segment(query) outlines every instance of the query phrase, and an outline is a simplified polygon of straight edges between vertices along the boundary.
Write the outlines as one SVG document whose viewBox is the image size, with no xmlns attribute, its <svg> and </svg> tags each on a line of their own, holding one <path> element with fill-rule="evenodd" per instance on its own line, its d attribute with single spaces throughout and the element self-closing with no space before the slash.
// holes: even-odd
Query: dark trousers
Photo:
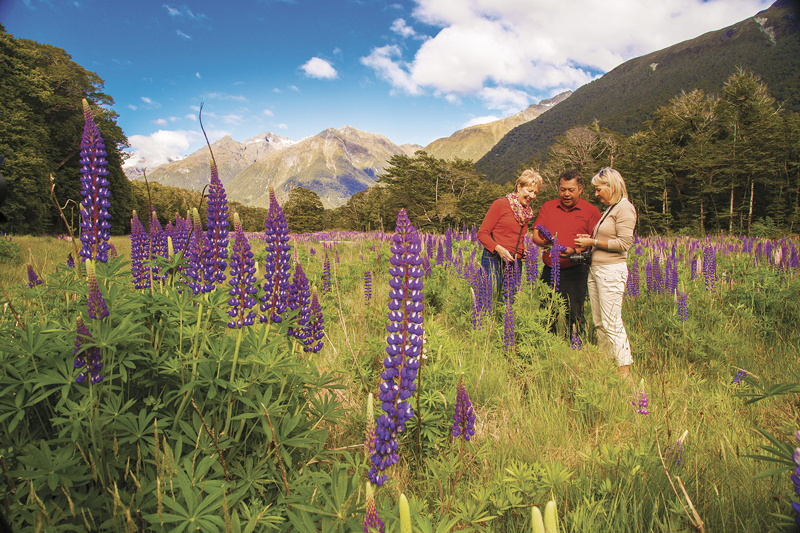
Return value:
<svg viewBox="0 0 800 533">
<path fill-rule="evenodd" d="M 492 294 L 495 299 L 499 299 L 503 296 L 502 291 L 504 286 L 503 275 L 503 270 L 506 266 L 505 262 L 501 260 L 499 254 L 490 252 L 484 248 L 481 260 L 481 265 L 486 271 L 492 283 Z M 516 259 L 517 268 L 522 269 L 524 266 L 521 259 Z M 585 285 L 586 279 L 583 280 Z M 588 277 L 588 269 L 587 274 Z"/>
<path fill-rule="evenodd" d="M 568 268 L 561 268 L 558 292 L 566 301 L 567 307 L 567 319 L 568 329 L 566 334 L 569 339 L 574 325 L 577 325 L 578 333 L 583 336 L 585 321 L 583 311 L 583 306 L 588 291 L 587 282 L 589 271 L 589 264 L 577 264 Z M 550 286 L 551 280 L 551 266 L 544 265 L 540 279 Z M 553 321 L 550 329 L 552 333 L 556 333 L 556 321 Z"/>
</svg>

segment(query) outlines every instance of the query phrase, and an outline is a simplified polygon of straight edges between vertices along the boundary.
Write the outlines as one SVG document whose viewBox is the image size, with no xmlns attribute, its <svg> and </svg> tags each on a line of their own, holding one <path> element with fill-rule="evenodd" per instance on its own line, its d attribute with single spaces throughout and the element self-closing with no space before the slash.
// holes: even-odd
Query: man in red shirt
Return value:
<svg viewBox="0 0 800 533">
<path fill-rule="evenodd" d="M 572 331 L 573 325 L 577 325 L 578 333 L 582 335 L 584 326 L 583 306 L 587 293 L 587 280 L 590 266 L 584 262 L 574 262 L 569 259 L 571 255 L 585 250 L 576 246 L 574 241 L 578 234 L 590 234 L 601 217 L 599 209 L 581 198 L 583 188 L 583 179 L 576 170 L 568 170 L 560 175 L 558 183 L 559 198 L 544 203 L 540 209 L 534 226 L 543 225 L 560 244 L 567 247 L 560 255 L 560 280 L 557 292 L 566 300 L 568 315 L 568 326 L 567 337 Z M 542 257 L 544 265 L 540 279 L 551 285 L 552 264 L 549 250 L 545 250 Z M 550 247 L 551 243 L 546 240 L 538 229 L 534 229 L 532 236 L 534 243 L 541 247 Z M 556 322 L 551 323 L 551 332 L 556 333 Z"/>
</svg>

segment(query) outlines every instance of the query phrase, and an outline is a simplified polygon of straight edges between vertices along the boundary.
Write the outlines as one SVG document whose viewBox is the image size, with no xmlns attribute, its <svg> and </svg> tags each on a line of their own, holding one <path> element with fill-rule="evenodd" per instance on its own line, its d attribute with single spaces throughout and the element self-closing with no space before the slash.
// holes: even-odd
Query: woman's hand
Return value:
<svg viewBox="0 0 800 533">
<path fill-rule="evenodd" d="M 576 245 L 582 248 L 586 248 L 589 247 L 594 246 L 596 240 L 587 234 L 578 234 L 574 241 Z"/>
<path fill-rule="evenodd" d="M 515 259 L 514 255 L 502 246 L 498 244 L 495 248 L 495 252 L 499 254 L 500 258 L 507 262 L 512 261 Z"/>
</svg>

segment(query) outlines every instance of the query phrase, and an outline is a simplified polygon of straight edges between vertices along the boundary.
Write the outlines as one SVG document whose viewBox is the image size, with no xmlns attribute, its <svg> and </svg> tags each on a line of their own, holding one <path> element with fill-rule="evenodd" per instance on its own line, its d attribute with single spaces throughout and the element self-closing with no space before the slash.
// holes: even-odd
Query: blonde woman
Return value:
<svg viewBox="0 0 800 533">
<path fill-rule="evenodd" d="M 621 376 L 630 379 L 630 366 L 633 361 L 630 345 L 621 315 L 622 305 L 627 279 L 627 259 L 628 251 L 632 244 L 637 215 L 634 206 L 628 201 L 625 183 L 619 172 L 610 168 L 603 168 L 590 180 L 595 190 L 595 195 L 607 208 L 599 222 L 595 226 L 591 235 L 581 234 L 574 242 L 579 246 L 593 246 L 592 263 L 588 279 L 588 290 L 592 308 L 592 313 L 600 347 L 603 352 L 616 359 Z"/>
<path fill-rule="evenodd" d="M 529 223 L 535 215 L 529 205 L 536 197 L 542 186 L 543 180 L 540 174 L 531 169 L 526 169 L 517 179 L 514 191 L 494 201 L 491 205 L 477 233 L 478 239 L 484 247 L 481 263 L 492 280 L 495 297 L 499 296 L 502 285 L 501 262 L 519 261 L 525 257 L 525 248 L 524 239 Z"/>
</svg>

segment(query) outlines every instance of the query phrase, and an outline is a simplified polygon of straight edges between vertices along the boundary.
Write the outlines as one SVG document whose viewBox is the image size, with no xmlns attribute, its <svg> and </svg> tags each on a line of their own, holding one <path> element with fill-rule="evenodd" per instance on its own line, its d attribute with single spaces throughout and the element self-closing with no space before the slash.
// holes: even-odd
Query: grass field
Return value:
<svg viewBox="0 0 800 533">
<path fill-rule="evenodd" d="M 635 358 L 632 383 L 618 377 L 613 363 L 595 349 L 592 326 L 579 349 L 547 331 L 554 307 L 547 285 L 523 281 L 513 305 L 514 346 L 507 349 L 508 311 L 502 303 L 474 329 L 473 296 L 464 272 L 479 244 L 455 238 L 450 261 L 434 264 L 424 280 L 426 354 L 410 404 L 417 414 L 400 436 L 399 463 L 388 471 L 389 483 L 375 491 L 376 509 L 390 531 L 398 531 L 397 503 L 400 492 L 410 497 L 415 531 L 530 531 L 532 506 L 557 501 L 561 531 L 788 531 L 794 493 L 787 469 L 772 476 L 757 476 L 782 464 L 748 456 L 774 457 L 762 447 L 773 446 L 761 430 L 792 450 L 800 419 L 796 371 L 800 336 L 800 284 L 796 240 L 750 242 L 746 239 L 670 237 L 639 240 L 628 262 L 640 273 L 639 295 L 631 288 L 622 310 Z M 90 509 L 101 529 L 192 530 L 195 523 L 234 531 L 289 530 L 348 531 L 363 527 L 367 460 L 362 458 L 368 394 L 377 394 L 386 353 L 390 242 L 383 234 L 333 233 L 295 236 L 290 243 L 312 285 L 318 286 L 325 325 L 324 349 L 306 355 L 296 340 L 284 341 L 259 321 L 243 334 L 224 326 L 227 297 L 219 290 L 192 304 L 177 277 L 167 285 L 135 292 L 129 278 L 130 239 L 111 238 L 121 259 L 97 274 L 112 315 L 92 323 L 104 355 L 106 380 L 88 389 L 70 380 L 75 315 L 87 306 L 85 282 L 63 264 L 73 244 L 54 238 L 13 237 L 21 256 L 0 266 L 0 279 L 18 315 L 42 340 L 25 341 L 9 308 L 2 314 L 0 424 L 5 425 L 0 447 L 9 471 L 0 483 L 12 523 L 29 532 L 46 523 L 49 531 L 66 531 L 89 520 L 71 507 Z M 79 477 L 77 473 L 37 473 L 31 445 L 56 463 L 56 447 L 69 438 L 86 445 L 60 461 L 72 462 L 74 472 L 106 463 L 109 474 Z M 476 415 L 475 436 L 467 443 L 450 436 L 457 384 L 462 378 Z M 710 247 L 716 255 L 716 278 L 712 292 L 700 268 L 692 279 L 692 266 Z M 657 257 L 661 276 L 667 261 L 679 277 L 676 291 L 645 278 Z M 129 401 L 136 428 L 119 426 L 122 415 L 101 417 Z M 275 407 L 268 427 L 258 404 L 285 397 L 285 411 Z M 209 433 L 187 402 L 205 401 Z M 262 279 L 265 257 L 263 242 L 250 236 Z M 747 404 L 771 385 L 788 384 L 783 393 Z M 28 261 L 46 284 L 26 289 Z M 258 436 L 259 446 L 283 448 L 282 462 L 268 452 L 253 454 Z M 66 368 L 60 377 L 43 378 L 45 362 Z M 16 375 L 24 356 L 40 378 Z M 681 320 L 677 300 L 681 290 L 687 295 L 688 320 Z M 20 407 L 51 421 L 16 420 Z M 636 412 L 643 390 L 647 395 L 647 415 Z M 163 488 L 174 481 L 185 483 L 179 495 Z M 284 375 L 303 380 L 295 395 Z M 24 343 L 51 347 L 25 355 Z M 259 363 L 269 349 L 285 355 Z M 371 295 L 365 296 L 365 272 L 371 273 Z M 330 266 L 330 291 L 324 291 L 327 258 Z M 171 450 L 175 462 L 164 464 L 164 450 Z M 731 383 L 742 369 L 748 374 L 741 383 Z M 198 519 L 160 519 L 163 513 Z M 289 420 L 307 431 L 298 437 Z M 141 479 L 134 484 L 127 473 L 136 471 Z M 206 470 L 198 479 L 195 461 Z"/>
</svg>

